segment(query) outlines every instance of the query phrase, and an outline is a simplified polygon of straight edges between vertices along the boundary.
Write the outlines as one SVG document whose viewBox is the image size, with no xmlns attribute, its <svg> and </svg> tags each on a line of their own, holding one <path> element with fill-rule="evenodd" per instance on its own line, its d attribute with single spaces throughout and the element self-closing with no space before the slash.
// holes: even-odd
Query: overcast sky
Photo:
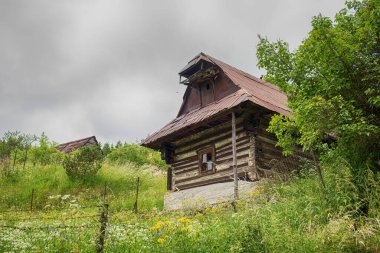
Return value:
<svg viewBox="0 0 380 253">
<path fill-rule="evenodd" d="M 290 43 L 291 49 L 300 44 L 310 29 L 311 17 L 320 13 L 331 17 L 345 5 L 343 0 L 265 0 L 238 1 L 178 0 L 166 1 L 84 0 L 40 1 L 0 0 L 0 136 L 7 130 L 38 134 L 44 131 L 50 138 L 58 142 L 65 142 L 94 135 L 102 142 L 115 142 L 119 140 L 130 142 L 138 141 L 160 128 L 175 117 L 181 104 L 184 87 L 178 83 L 178 71 L 199 52 L 203 52 L 259 77 L 264 71 L 257 69 L 256 46 L 259 34 L 273 40 L 280 38 Z"/>
</svg>

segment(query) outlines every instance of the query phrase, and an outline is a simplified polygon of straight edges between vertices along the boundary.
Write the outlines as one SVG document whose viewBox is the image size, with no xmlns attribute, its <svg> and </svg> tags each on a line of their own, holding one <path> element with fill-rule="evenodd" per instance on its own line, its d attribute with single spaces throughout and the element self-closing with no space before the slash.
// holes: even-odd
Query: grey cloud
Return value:
<svg viewBox="0 0 380 253">
<path fill-rule="evenodd" d="M 10 129 L 39 134 L 44 131 L 53 139 L 61 142 L 92 135 L 98 136 L 101 141 L 125 140 L 130 142 L 140 140 L 161 127 L 175 116 L 181 103 L 184 89 L 178 82 L 178 72 L 193 56 L 202 51 L 255 75 L 260 75 L 263 71 L 256 68 L 255 48 L 258 34 L 266 35 L 271 39 L 281 38 L 289 42 L 292 48 L 296 47 L 308 33 L 312 16 L 320 12 L 331 16 L 344 6 L 341 0 L 305 1 L 301 0 L 237 1 L 218 0 L 196 1 L 160 1 L 84 0 L 52 1 L 48 0 L 24 1 L 5 0 L 0 3 L 0 134 Z"/>
</svg>

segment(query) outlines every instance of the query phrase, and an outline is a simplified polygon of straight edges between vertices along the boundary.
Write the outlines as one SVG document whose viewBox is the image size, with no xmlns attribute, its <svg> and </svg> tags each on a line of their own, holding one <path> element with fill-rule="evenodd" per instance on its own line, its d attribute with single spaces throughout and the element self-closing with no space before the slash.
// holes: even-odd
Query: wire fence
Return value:
<svg viewBox="0 0 380 253">
<path fill-rule="evenodd" d="M 71 208 L 73 207 L 64 208 L 58 208 L 46 210 L 35 210 L 31 211 L 26 209 L 18 209 L 17 212 L 29 213 L 30 217 L 6 217 L 11 212 L 15 212 L 15 210 L 0 210 L 0 216 L 5 217 L 0 219 L 0 229 L 3 233 L 6 230 L 15 230 L 28 232 L 41 231 L 49 232 L 62 231 L 69 231 L 87 228 L 99 228 L 99 234 L 97 238 L 95 238 L 96 252 L 103 252 L 106 236 L 107 227 L 109 227 L 108 218 L 109 213 L 108 208 L 108 204 L 105 203 L 101 205 L 97 205 Z M 46 214 L 51 213 L 52 210 L 59 211 L 76 210 L 83 209 L 87 210 L 90 208 L 96 210 L 96 214 L 88 215 L 73 215 L 69 213 L 62 215 L 46 216 Z M 66 224 L 72 221 L 80 224 Z M 46 220 L 50 222 L 50 224 L 45 224 Z M 35 224 L 28 224 L 28 222 L 34 222 Z M 10 222 L 13 225 L 9 225 Z M 37 225 L 37 224 L 44 224 L 42 225 Z"/>
<path fill-rule="evenodd" d="M 115 216 L 110 214 L 109 205 L 107 202 L 107 185 L 102 193 L 103 197 L 103 204 L 88 205 L 82 206 L 78 205 L 66 207 L 51 207 L 41 210 L 34 208 L 35 191 L 33 188 L 30 203 L 30 208 L 0 210 L 0 232 L 3 232 L 7 230 L 14 230 L 28 232 L 42 231 L 46 232 L 69 231 L 93 228 L 93 229 L 98 228 L 98 232 L 96 238 L 94 238 L 96 250 L 97 253 L 103 252 L 106 243 L 107 231 L 111 227 L 111 221 L 116 223 L 112 225 L 121 227 L 130 225 L 124 224 L 114 218 L 119 213 L 115 212 Z M 138 195 L 140 180 L 138 177 L 136 183 L 136 198 L 132 209 L 136 214 L 138 210 Z M 66 212 L 67 211 L 83 211 L 87 213 L 78 215 L 78 213 Z M 140 228 L 149 229 L 148 227 L 142 227 Z M 75 224 L 66 224 L 73 222 Z M 54 213 L 54 211 L 58 211 L 58 213 Z M 91 212 L 95 214 L 88 214 Z"/>
</svg>

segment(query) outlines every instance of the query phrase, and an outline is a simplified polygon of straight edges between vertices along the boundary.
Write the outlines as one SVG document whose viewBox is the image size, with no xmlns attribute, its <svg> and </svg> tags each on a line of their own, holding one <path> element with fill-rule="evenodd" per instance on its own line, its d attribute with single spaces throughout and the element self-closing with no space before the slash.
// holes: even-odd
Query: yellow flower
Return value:
<svg viewBox="0 0 380 253">
<path fill-rule="evenodd" d="M 181 229 L 183 231 L 188 231 L 189 232 L 193 230 L 194 229 L 190 226 L 186 226 Z"/>
<path fill-rule="evenodd" d="M 166 220 L 165 223 L 165 225 L 170 225 L 172 223 L 168 220 Z"/>
<path fill-rule="evenodd" d="M 157 241 L 158 243 L 162 244 L 166 241 L 162 238 L 158 238 Z"/>
<path fill-rule="evenodd" d="M 158 230 L 164 226 L 166 224 L 160 221 L 154 226 L 150 227 L 150 230 L 153 231 Z"/>
<path fill-rule="evenodd" d="M 181 223 L 189 223 L 193 222 L 189 219 L 184 217 L 180 218 L 177 220 L 177 221 Z"/>
</svg>

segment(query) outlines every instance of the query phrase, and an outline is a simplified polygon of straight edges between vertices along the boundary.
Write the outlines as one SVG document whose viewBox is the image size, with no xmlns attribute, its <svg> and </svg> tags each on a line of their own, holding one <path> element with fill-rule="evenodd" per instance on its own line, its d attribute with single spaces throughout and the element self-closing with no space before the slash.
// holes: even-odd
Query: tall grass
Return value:
<svg viewBox="0 0 380 253">
<path fill-rule="evenodd" d="M 110 163 L 115 164 L 121 165 L 127 163 L 134 163 L 135 165 L 140 166 L 148 164 L 153 165 L 162 169 L 166 169 L 167 167 L 166 163 L 161 159 L 160 153 L 139 145 L 137 144 L 124 144 L 123 146 L 114 149 L 107 155 L 107 159 Z"/>
<path fill-rule="evenodd" d="M 147 209 L 158 208 L 162 209 L 163 205 L 163 196 L 166 190 L 165 185 L 165 177 L 162 171 L 153 166 L 146 165 L 142 167 L 138 167 L 133 164 L 126 164 L 118 166 L 106 163 L 102 167 L 97 175 L 81 180 L 75 180 L 69 179 L 61 165 L 36 165 L 28 164 L 25 170 L 17 170 L 11 176 L 0 178 L 0 209 L 19 208 L 29 208 L 31 198 L 32 188 L 35 192 L 33 204 L 36 208 L 41 209 L 50 204 L 49 197 L 56 195 L 72 195 L 80 204 L 85 205 L 94 204 L 104 201 L 104 193 L 106 188 L 106 201 L 110 202 L 111 208 L 120 209 L 131 209 L 135 200 L 136 184 L 136 177 L 140 178 L 139 193 L 139 207 Z"/>
<path fill-rule="evenodd" d="M 106 248 L 106 252 L 380 252 L 380 175 L 368 170 L 368 183 L 365 195 L 370 207 L 367 216 L 357 216 L 357 210 L 360 206 L 359 191 L 353 182 L 352 170 L 347 163 L 336 158 L 331 159 L 327 158 L 320 163 L 324 170 L 326 189 L 321 188 L 315 172 L 306 168 L 286 182 L 263 180 L 259 188 L 251 193 L 249 199 L 238 201 L 236 213 L 230 206 L 172 212 L 162 211 L 166 179 L 164 171 L 150 165 L 138 166 L 134 163 L 106 162 L 96 176 L 80 180 L 70 180 L 61 165 L 33 166 L 29 163 L 24 171 L 18 169 L 16 174 L 0 179 L 0 209 L 28 208 L 32 189 L 36 192 L 35 207 L 45 211 L 43 215 L 52 215 L 65 217 L 66 213 L 53 213 L 48 206 L 57 206 L 68 205 L 73 202 L 83 206 L 102 203 L 105 186 L 107 191 L 106 201 L 110 203 L 110 215 Z M 42 232 L 28 231 L 15 232 L 11 230 L 0 231 L 0 250 L 19 249 L 17 245 L 27 245 L 26 251 L 67 252 L 93 252 L 98 228 L 86 231 L 46 231 Z M 139 213 L 135 215 L 131 210 L 135 200 L 136 180 L 140 176 Z M 47 226 L 49 219 L 45 223 L 40 221 L 13 224 L 17 226 Z M 54 243 L 59 246 L 51 247 Z"/>
</svg>

